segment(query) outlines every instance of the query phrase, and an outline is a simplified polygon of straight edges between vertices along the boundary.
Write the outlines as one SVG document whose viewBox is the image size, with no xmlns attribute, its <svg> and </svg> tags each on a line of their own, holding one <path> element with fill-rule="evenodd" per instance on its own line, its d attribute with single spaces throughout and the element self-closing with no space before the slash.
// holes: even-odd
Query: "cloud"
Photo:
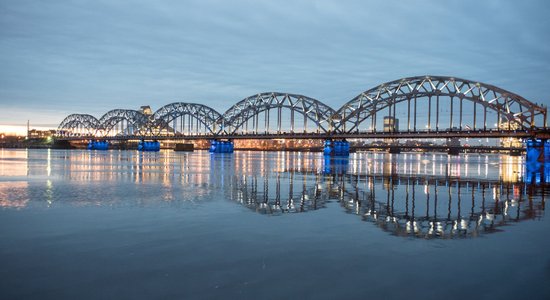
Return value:
<svg viewBox="0 0 550 300">
<path fill-rule="evenodd" d="M 549 4 L 543 1 L 528 2 L 420 1 L 413 4 L 394 1 L 165 1 L 159 2 L 141 1 L 129 3 L 125 1 L 64 2 L 2 1 L 0 8 L 0 105 L 25 111 L 31 116 L 44 115 L 42 123 L 53 123 L 69 112 L 83 112 L 99 115 L 113 108 L 136 108 L 147 103 L 155 108 L 176 100 L 207 103 L 223 111 L 242 98 L 264 91 L 284 91 L 308 95 L 323 101 L 336 108 L 362 91 L 384 82 L 407 76 L 431 74 L 449 75 L 487 82 L 518 93 L 537 102 L 546 102 L 546 79 L 550 74 Z M 8 116 L 5 122 L 26 122 L 28 115 Z"/>
</svg>

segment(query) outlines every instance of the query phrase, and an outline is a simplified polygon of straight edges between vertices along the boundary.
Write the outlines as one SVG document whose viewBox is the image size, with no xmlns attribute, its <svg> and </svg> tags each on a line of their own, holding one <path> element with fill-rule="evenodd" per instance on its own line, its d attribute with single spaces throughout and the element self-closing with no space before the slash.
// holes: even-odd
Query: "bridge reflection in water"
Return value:
<svg viewBox="0 0 550 300">
<path fill-rule="evenodd" d="M 436 237 L 441 238 L 475 237 L 481 234 L 499 231 L 499 227 L 512 222 L 542 217 L 544 209 L 544 198 L 536 202 L 532 202 L 532 194 L 526 193 L 524 184 L 518 184 L 499 182 L 487 182 L 479 180 L 474 181 L 451 179 L 442 180 L 414 177 L 369 177 L 360 179 L 352 177 L 346 181 L 343 177 L 341 188 L 345 191 L 346 196 L 339 199 L 348 212 L 359 215 L 366 221 L 372 222 L 384 230 L 399 236 L 410 236 L 426 238 Z M 376 188 L 381 185 L 382 189 Z"/>
<path fill-rule="evenodd" d="M 246 176 L 241 179 L 236 178 L 233 187 L 236 191 L 234 199 L 240 203 L 260 213 L 267 214 L 275 214 L 295 212 L 304 212 L 325 207 L 326 198 L 322 198 L 322 190 L 320 184 L 321 180 L 321 176 L 317 174 L 314 179 L 309 180 L 308 176 L 300 174 L 290 173 L 289 176 L 282 176 L 278 174 L 272 179 L 266 177 L 258 179 L 258 176 Z M 274 186 L 270 187 L 270 180 L 274 181 Z"/>
<path fill-rule="evenodd" d="M 505 156 L 479 156 L 452 158 L 445 155 L 440 156 L 408 154 L 399 155 L 385 154 L 366 155 L 366 159 L 359 154 L 350 159 L 326 159 L 320 158 L 304 163 L 305 155 L 291 153 L 277 158 L 272 166 L 283 166 L 278 169 L 267 169 L 263 166 L 256 166 L 260 172 L 250 172 L 237 166 L 250 160 L 245 157 L 236 156 L 235 171 L 228 197 L 252 210 L 264 214 L 300 213 L 323 208 L 330 202 L 338 202 L 348 213 L 358 215 L 365 221 L 376 224 L 381 229 L 397 236 L 425 238 L 469 238 L 500 231 L 507 225 L 525 220 L 543 218 L 545 205 L 545 184 L 527 184 L 522 181 L 525 176 L 522 158 Z"/>
<path fill-rule="evenodd" d="M 0 155 L 0 207 L 22 209 L 31 206 L 55 207 L 59 205 L 88 206 L 157 206 L 186 207 L 217 199 L 230 199 L 257 213 L 275 215 L 307 212 L 338 205 L 345 211 L 398 236 L 426 238 L 467 238 L 504 230 L 505 225 L 525 220 L 539 219 L 544 216 L 545 198 L 550 190 L 550 172 L 543 167 L 529 171 L 522 157 L 489 154 L 452 156 L 441 154 L 422 154 L 354 153 L 348 158 L 325 158 L 318 153 L 237 151 L 233 154 L 213 154 L 203 151 L 185 154 L 168 151 L 157 153 L 141 153 L 137 151 L 114 151 L 100 152 L 47 150 L 1 150 Z"/>
</svg>

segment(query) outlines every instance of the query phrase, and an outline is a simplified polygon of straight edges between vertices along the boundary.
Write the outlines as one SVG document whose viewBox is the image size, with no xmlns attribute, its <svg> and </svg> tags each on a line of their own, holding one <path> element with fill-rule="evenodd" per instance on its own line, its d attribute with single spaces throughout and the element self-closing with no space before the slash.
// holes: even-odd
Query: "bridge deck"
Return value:
<svg viewBox="0 0 550 300">
<path fill-rule="evenodd" d="M 299 133 L 295 132 L 246 134 L 225 134 L 215 135 L 211 134 L 205 135 L 150 135 L 146 136 L 140 135 L 94 136 L 89 135 L 75 136 L 57 136 L 56 140 L 87 140 L 91 139 L 108 140 L 139 140 L 143 139 L 148 140 L 188 140 L 223 139 L 326 139 L 420 139 L 443 138 L 504 138 L 508 137 L 519 138 L 533 138 L 550 139 L 550 130 L 481 130 L 479 131 L 414 131 L 392 132 L 366 132 L 344 133 Z"/>
</svg>

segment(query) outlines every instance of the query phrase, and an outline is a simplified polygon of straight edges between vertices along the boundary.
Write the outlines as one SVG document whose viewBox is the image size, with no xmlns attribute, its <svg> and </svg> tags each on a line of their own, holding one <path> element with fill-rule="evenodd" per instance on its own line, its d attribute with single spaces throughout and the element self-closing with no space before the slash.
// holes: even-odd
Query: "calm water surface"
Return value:
<svg viewBox="0 0 550 300">
<path fill-rule="evenodd" d="M 0 299 L 190 299 L 391 299 L 404 298 L 441 299 L 548 299 L 550 295 L 550 220 L 545 214 L 545 200 L 550 189 L 541 182 L 550 181 L 544 174 L 526 172 L 522 158 L 502 155 L 472 155 L 355 153 L 347 159 L 325 160 L 320 153 L 242 152 L 226 154 L 159 152 L 116 151 L 12 150 L 0 149 Z"/>
</svg>

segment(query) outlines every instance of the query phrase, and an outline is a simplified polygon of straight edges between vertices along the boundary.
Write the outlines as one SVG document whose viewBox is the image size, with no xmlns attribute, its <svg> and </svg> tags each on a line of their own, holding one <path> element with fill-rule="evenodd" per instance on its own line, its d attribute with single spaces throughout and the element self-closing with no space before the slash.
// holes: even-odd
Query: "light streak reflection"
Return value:
<svg viewBox="0 0 550 300">
<path fill-rule="evenodd" d="M 524 158 L 495 155 L 467 155 L 452 157 L 442 154 L 410 154 L 354 153 L 348 158 L 325 158 L 319 153 L 237 151 L 232 154 L 211 154 L 205 151 L 182 153 L 167 151 L 152 153 L 133 151 L 2 150 L 0 152 L 0 206 L 4 209 L 23 209 L 32 205 L 53 208 L 60 205 L 89 206 L 120 206 L 124 205 L 155 206 L 164 203 L 171 206 L 186 203 L 199 205 L 207 199 L 229 199 L 257 213 L 273 215 L 310 212 L 328 207 L 328 203 L 336 202 L 346 211 L 394 235 L 424 238 L 465 238 L 504 230 L 504 225 L 524 220 L 542 218 L 544 214 L 544 194 L 540 186 L 523 183 Z"/>
</svg>

